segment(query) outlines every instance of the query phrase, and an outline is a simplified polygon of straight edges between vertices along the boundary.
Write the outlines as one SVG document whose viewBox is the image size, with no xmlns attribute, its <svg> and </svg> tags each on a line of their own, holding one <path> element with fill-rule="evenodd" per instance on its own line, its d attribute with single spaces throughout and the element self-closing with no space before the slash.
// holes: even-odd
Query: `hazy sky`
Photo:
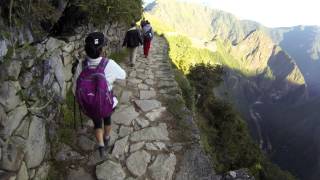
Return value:
<svg viewBox="0 0 320 180">
<path fill-rule="evenodd" d="M 300 25 L 320 25 L 320 0 L 183 0 L 186 1 L 195 1 L 200 3 L 204 3 L 214 8 L 224 10 L 233 14 L 234 14 L 241 19 L 247 19 L 256 21 L 270 27 L 278 27 Z M 145 0 L 145 2 L 151 2 L 154 0 Z"/>
</svg>

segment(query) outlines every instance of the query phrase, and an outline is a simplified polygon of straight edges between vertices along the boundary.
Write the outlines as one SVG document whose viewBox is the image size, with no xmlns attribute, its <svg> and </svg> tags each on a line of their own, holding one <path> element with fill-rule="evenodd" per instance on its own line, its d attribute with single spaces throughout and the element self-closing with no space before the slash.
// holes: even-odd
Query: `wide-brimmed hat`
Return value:
<svg viewBox="0 0 320 180">
<path fill-rule="evenodd" d="M 90 46 L 92 47 L 99 48 L 105 46 L 107 44 L 107 40 L 104 35 L 103 33 L 99 32 L 95 32 L 91 33 L 87 36 L 85 40 L 85 44 Z"/>
</svg>

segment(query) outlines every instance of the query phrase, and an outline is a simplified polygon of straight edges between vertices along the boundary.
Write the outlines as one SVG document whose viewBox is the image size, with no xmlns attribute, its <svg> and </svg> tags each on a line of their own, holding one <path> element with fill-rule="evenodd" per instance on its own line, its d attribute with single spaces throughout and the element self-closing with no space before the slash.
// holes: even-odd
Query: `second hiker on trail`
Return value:
<svg viewBox="0 0 320 180">
<path fill-rule="evenodd" d="M 112 91 L 113 83 L 116 79 L 126 79 L 126 72 L 113 60 L 102 56 L 104 46 L 106 45 L 107 41 L 103 33 L 95 32 L 88 35 L 85 40 L 85 51 L 87 56 L 85 60 L 77 66 L 74 79 L 77 83 L 74 83 L 74 91 L 78 102 L 82 111 L 93 120 L 94 124 L 95 134 L 97 142 L 98 142 L 100 155 L 103 156 L 110 140 L 111 126 L 111 115 L 118 102 L 115 96 L 114 98 Z"/>
<path fill-rule="evenodd" d="M 141 23 L 142 27 L 143 37 L 143 43 L 144 41 L 143 45 L 144 53 L 145 58 L 147 58 L 149 54 L 149 51 L 151 46 L 151 42 L 153 38 L 154 34 L 153 30 L 149 21 L 147 19 L 146 21 Z"/>
<path fill-rule="evenodd" d="M 143 44 L 143 41 L 139 31 L 136 26 L 136 24 L 137 23 L 133 22 L 131 23 L 131 27 L 127 32 L 124 39 L 123 46 L 125 46 L 129 49 L 130 57 L 130 66 L 133 67 L 134 67 L 136 59 L 138 48 L 139 46 Z"/>
</svg>

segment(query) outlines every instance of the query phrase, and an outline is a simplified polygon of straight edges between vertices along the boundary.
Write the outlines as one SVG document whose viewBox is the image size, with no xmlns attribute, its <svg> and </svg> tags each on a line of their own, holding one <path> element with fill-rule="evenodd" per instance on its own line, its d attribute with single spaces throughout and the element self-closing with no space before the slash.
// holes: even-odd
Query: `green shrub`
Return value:
<svg viewBox="0 0 320 180">
<path fill-rule="evenodd" d="M 129 54 L 128 50 L 126 49 L 122 49 L 118 52 L 114 52 L 109 55 L 109 58 L 112 59 L 118 63 L 120 63 L 125 62 L 125 61 L 127 58 Z"/>
<path fill-rule="evenodd" d="M 185 103 L 189 110 L 191 110 L 193 113 L 195 106 L 195 91 L 193 87 L 190 84 L 188 80 L 183 74 L 183 73 L 178 70 L 176 70 L 174 71 L 175 75 L 175 79 L 182 91 L 182 95 L 184 99 Z"/>
</svg>

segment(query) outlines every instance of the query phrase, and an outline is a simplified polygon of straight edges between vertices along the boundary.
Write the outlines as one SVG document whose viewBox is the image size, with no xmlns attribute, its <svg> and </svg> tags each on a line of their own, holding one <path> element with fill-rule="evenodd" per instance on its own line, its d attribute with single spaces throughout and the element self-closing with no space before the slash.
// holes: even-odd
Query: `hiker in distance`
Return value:
<svg viewBox="0 0 320 180">
<path fill-rule="evenodd" d="M 153 38 L 154 33 L 150 23 L 147 19 L 146 21 L 142 23 L 144 24 L 140 24 L 143 25 L 142 29 L 143 35 L 143 39 L 144 45 L 143 43 L 144 55 L 146 59 L 148 56 L 151 45 L 151 42 Z"/>
<path fill-rule="evenodd" d="M 131 28 L 127 31 L 123 42 L 123 48 L 125 45 L 128 49 L 130 54 L 130 66 L 133 67 L 134 67 L 136 60 L 137 53 L 138 49 L 139 46 L 143 44 L 143 41 L 139 31 L 137 27 L 136 28 L 136 23 L 133 21 L 131 24 Z"/>
<path fill-rule="evenodd" d="M 83 62 L 78 64 L 75 74 L 74 79 L 77 83 L 74 83 L 74 90 L 76 98 L 81 110 L 89 117 L 93 120 L 96 140 L 97 140 L 100 155 L 102 158 L 110 140 L 111 126 L 111 115 L 118 102 L 112 92 L 113 82 L 117 79 L 126 79 L 126 73 L 114 60 L 103 57 L 104 48 L 107 42 L 107 41 L 103 33 L 99 32 L 93 32 L 88 35 L 85 40 L 85 51 L 87 56 Z"/>
</svg>

